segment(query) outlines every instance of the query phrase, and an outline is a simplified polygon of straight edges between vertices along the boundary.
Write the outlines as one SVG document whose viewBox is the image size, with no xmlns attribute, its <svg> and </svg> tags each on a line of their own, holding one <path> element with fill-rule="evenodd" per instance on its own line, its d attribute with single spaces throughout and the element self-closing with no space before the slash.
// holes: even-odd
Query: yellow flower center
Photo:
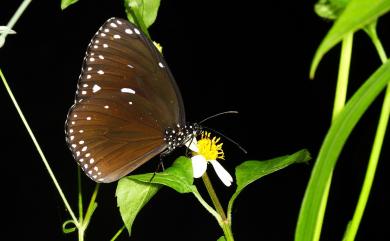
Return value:
<svg viewBox="0 0 390 241">
<path fill-rule="evenodd" d="M 197 142 L 197 146 L 199 151 L 197 154 L 204 156 L 206 160 L 224 159 L 224 153 L 222 149 L 222 147 L 223 143 L 217 143 L 221 140 L 220 139 L 215 137 L 211 138 L 209 132 L 202 132 L 201 137 L 201 139 Z"/>
</svg>

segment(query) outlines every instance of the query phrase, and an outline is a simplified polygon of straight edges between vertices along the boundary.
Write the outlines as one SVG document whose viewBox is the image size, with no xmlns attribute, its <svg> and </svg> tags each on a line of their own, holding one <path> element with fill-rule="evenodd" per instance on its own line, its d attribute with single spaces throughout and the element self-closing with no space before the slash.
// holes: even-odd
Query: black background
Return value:
<svg viewBox="0 0 390 241">
<path fill-rule="evenodd" d="M 264 160 L 308 148 L 315 158 L 330 123 L 338 63 L 339 46 L 331 51 L 321 63 L 314 81 L 308 79 L 309 66 L 315 50 L 331 24 L 318 18 L 313 11 L 314 2 L 285 1 L 263 2 L 258 6 L 249 1 L 162 1 L 157 21 L 150 29 L 151 36 L 164 47 L 164 53 L 183 95 L 188 121 L 198 121 L 210 115 L 227 110 L 239 110 L 239 116 L 223 116 L 206 124 L 233 138 L 248 150 L 247 156 L 230 143 L 224 142 L 226 159 L 223 164 L 232 174 L 236 165 L 247 159 Z M 8 37 L 5 45 L 0 51 L 0 65 L 51 166 L 73 207 L 77 210 L 76 165 L 65 143 L 64 124 L 67 112 L 72 103 L 83 56 L 90 39 L 103 22 L 111 16 L 125 17 L 122 1 L 103 1 L 83 0 L 62 12 L 59 1 L 33 1 L 14 29 L 19 34 Z M 4 88 L 0 86 L 1 120 L 1 184 L 2 215 L 1 240 L 77 240 L 76 234 L 61 234 L 61 224 L 70 218 Z M 237 240 L 293 240 L 294 232 L 301 201 L 309 178 L 314 159 L 309 165 L 294 165 L 260 180 L 249 186 L 237 199 L 233 215 L 233 231 Z M 181 195 L 165 187 L 142 211 L 135 222 L 131 239 L 124 232 L 118 240 L 216 240 L 222 233 L 217 223 L 190 194 Z M 383 96 L 383 94 L 364 116 L 347 143 L 336 167 L 323 230 L 323 240 L 341 240 L 347 222 L 352 216 L 364 174 Z M 387 135 L 374 184 L 357 240 L 385 240 L 389 235 L 388 227 L 389 197 L 384 185 L 388 181 L 389 139 Z M 102 185 L 97 201 L 99 205 L 87 230 L 86 240 L 109 240 L 122 225 L 114 196 L 116 184 Z M 360 32 L 355 35 L 349 92 L 349 97 L 381 63 L 366 34 Z M 6 25 L 20 1 L 2 0 L 0 4 L 0 25 Z M 388 50 L 390 37 L 388 29 L 389 17 L 379 20 L 379 35 Z M 226 204 L 235 187 L 225 188 L 210 171 L 222 201 Z M 154 159 L 136 173 L 154 171 L 159 160 Z M 88 198 L 93 189 L 93 182 L 84 177 L 84 190 Z M 177 155 L 184 154 L 179 150 L 166 164 Z"/>
</svg>

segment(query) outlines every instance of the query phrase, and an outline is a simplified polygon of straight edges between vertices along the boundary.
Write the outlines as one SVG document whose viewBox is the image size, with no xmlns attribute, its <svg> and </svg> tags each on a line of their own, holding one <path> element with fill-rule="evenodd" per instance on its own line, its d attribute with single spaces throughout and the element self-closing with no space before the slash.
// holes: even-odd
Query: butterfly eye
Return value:
<svg viewBox="0 0 390 241">
<path fill-rule="evenodd" d="M 86 52 L 79 81 L 74 104 L 69 111 L 66 123 L 66 139 L 75 159 L 87 176 L 98 182 L 113 182 L 126 175 L 144 163 L 165 150 L 170 151 L 179 146 L 194 135 L 192 130 L 188 131 L 181 94 L 171 73 L 164 59 L 151 41 L 139 30 L 132 24 L 125 20 L 116 18 L 111 18 L 104 23 L 91 40 Z M 183 137 L 183 133 L 189 133 Z"/>
</svg>

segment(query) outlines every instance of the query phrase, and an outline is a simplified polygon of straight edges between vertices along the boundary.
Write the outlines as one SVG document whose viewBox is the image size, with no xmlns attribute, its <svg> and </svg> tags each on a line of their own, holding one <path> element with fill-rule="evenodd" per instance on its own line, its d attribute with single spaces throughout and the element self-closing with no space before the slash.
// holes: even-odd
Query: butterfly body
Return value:
<svg viewBox="0 0 390 241">
<path fill-rule="evenodd" d="M 74 105 L 70 108 L 67 118 L 65 129 L 67 142 L 74 157 L 85 173 L 93 180 L 97 182 L 113 182 L 126 175 L 144 163 L 165 150 L 169 152 L 181 145 L 199 133 L 200 127 L 196 125 L 186 125 L 184 107 L 180 92 L 166 62 L 154 45 L 136 26 L 123 19 L 111 18 L 105 22 L 92 39 L 87 49 L 78 83 Z"/>
</svg>

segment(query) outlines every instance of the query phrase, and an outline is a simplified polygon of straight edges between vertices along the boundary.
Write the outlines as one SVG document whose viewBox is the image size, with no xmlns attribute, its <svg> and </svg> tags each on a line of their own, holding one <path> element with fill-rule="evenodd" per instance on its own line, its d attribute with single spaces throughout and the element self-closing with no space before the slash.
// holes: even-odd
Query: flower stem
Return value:
<svg viewBox="0 0 390 241">
<path fill-rule="evenodd" d="M 214 189 L 208 176 L 206 172 L 202 177 L 202 179 L 210 197 L 213 203 L 216 210 L 221 217 L 222 219 L 219 224 L 220 224 L 223 230 L 226 241 L 234 241 L 234 240 L 229 221 L 227 218 L 225 213 L 219 200 Z"/>
<path fill-rule="evenodd" d="M 14 96 L 0 68 L 0 77 L 18 113 L 20 118 L 21 119 L 35 146 L 41 158 L 41 159 L 45 166 L 59 194 L 62 199 L 64 204 L 77 228 L 79 228 L 80 224 L 76 217 L 63 192 L 50 166 L 40 146 L 25 117 Z"/>
</svg>

